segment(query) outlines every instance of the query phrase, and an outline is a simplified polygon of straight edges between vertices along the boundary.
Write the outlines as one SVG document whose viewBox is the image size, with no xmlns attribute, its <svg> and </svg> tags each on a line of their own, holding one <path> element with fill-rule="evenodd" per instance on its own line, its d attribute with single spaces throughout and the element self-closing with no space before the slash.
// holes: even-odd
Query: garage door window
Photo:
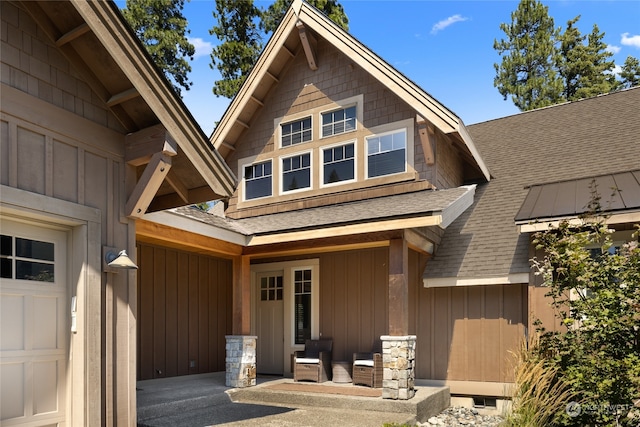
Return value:
<svg viewBox="0 0 640 427">
<path fill-rule="evenodd" d="M 12 236 L 8 235 L 0 235 L 0 277 L 4 278 L 45 282 L 54 282 L 55 270 L 54 247 L 53 243 Z"/>
</svg>

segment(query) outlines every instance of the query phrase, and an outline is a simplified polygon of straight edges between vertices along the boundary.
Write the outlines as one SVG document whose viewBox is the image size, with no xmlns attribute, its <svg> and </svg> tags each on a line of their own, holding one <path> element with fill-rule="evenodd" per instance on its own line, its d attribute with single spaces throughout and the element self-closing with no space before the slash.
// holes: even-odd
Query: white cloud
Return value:
<svg viewBox="0 0 640 427">
<path fill-rule="evenodd" d="M 618 76 L 619 76 L 622 71 L 622 70 L 621 66 L 617 65 L 616 64 L 612 70 L 611 69 L 611 74 Z"/>
<path fill-rule="evenodd" d="M 614 54 L 620 53 L 621 47 L 613 45 L 608 45 L 606 49 L 605 50 Z"/>
<path fill-rule="evenodd" d="M 626 46 L 633 46 L 637 48 L 640 48 L 640 35 L 631 35 L 630 37 L 629 33 L 623 33 L 621 36 L 621 44 L 625 45 Z"/>
<path fill-rule="evenodd" d="M 208 56 L 211 52 L 213 47 L 211 43 L 207 41 L 205 41 L 201 38 L 195 38 L 189 37 L 188 40 L 195 48 L 194 60 L 200 57 L 204 56 Z"/>
<path fill-rule="evenodd" d="M 449 17 L 434 24 L 431 30 L 431 34 L 435 34 L 440 31 L 455 23 L 460 22 L 467 21 L 469 18 L 457 14 Z"/>
</svg>

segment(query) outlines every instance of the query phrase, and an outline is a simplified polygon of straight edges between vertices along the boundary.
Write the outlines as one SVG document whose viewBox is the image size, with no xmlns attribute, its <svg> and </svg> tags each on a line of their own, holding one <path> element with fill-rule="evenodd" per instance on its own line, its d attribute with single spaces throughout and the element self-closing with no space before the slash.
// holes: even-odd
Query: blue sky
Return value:
<svg viewBox="0 0 640 427">
<path fill-rule="evenodd" d="M 424 0 L 402 1 L 378 0 L 340 0 L 349 19 L 350 33 L 369 48 L 458 115 L 467 125 L 513 114 L 519 112 L 509 99 L 505 101 L 493 85 L 495 73 L 493 64 L 501 60 L 493 47 L 493 40 L 504 38 L 504 33 L 498 28 L 501 22 L 511 22 L 510 14 L 517 8 L 518 1 L 496 0 L 455 1 Z M 605 34 L 604 40 L 612 51 L 617 65 L 621 65 L 629 54 L 640 59 L 640 0 L 556 0 L 542 2 L 547 5 L 556 25 L 565 28 L 567 20 L 582 15 L 577 25 L 583 34 L 590 33 L 595 22 Z M 210 90 L 220 74 L 209 67 L 211 47 L 219 41 L 207 31 L 215 24 L 211 13 L 215 6 L 215 1 L 193 0 L 185 4 L 184 14 L 189 23 L 191 41 L 197 48 L 189 79 L 194 83 L 191 90 L 182 93 L 185 103 L 207 135 L 211 134 L 215 122 L 220 120 L 229 103 L 228 99 L 215 97 Z M 255 1 L 256 5 L 266 8 L 271 1 Z"/>
</svg>

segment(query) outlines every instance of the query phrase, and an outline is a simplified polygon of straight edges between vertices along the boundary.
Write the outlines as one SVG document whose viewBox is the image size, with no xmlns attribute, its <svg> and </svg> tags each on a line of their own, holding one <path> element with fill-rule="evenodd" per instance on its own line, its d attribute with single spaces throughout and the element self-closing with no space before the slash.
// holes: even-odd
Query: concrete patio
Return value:
<svg viewBox="0 0 640 427">
<path fill-rule="evenodd" d="M 138 427 L 184 426 L 189 427 L 200 427 L 214 425 L 255 426 L 306 426 L 310 427 L 336 425 L 360 427 L 381 426 L 385 423 L 413 423 L 426 420 L 450 405 L 449 389 L 445 387 L 416 387 L 416 396 L 408 401 L 389 400 L 378 397 L 368 397 L 376 390 L 366 387 L 326 382 L 321 384 L 309 383 L 294 383 L 291 378 L 273 377 L 258 377 L 258 386 L 241 389 L 225 387 L 225 372 L 195 375 L 161 379 L 138 381 L 137 389 Z"/>
</svg>

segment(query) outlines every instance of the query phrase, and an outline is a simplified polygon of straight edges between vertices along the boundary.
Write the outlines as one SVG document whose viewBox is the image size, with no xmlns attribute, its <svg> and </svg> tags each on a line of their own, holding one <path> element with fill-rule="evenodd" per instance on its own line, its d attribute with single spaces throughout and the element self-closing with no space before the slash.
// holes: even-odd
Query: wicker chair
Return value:
<svg viewBox="0 0 640 427">
<path fill-rule="evenodd" d="M 332 340 L 306 340 L 304 351 L 296 351 L 294 354 L 294 381 L 306 381 L 324 382 L 330 380 L 332 351 Z"/>
<path fill-rule="evenodd" d="M 382 388 L 383 370 L 383 363 L 382 354 L 378 352 L 370 352 L 366 353 L 353 353 L 353 368 L 352 372 L 353 384 L 365 385 L 374 388 Z"/>
</svg>

